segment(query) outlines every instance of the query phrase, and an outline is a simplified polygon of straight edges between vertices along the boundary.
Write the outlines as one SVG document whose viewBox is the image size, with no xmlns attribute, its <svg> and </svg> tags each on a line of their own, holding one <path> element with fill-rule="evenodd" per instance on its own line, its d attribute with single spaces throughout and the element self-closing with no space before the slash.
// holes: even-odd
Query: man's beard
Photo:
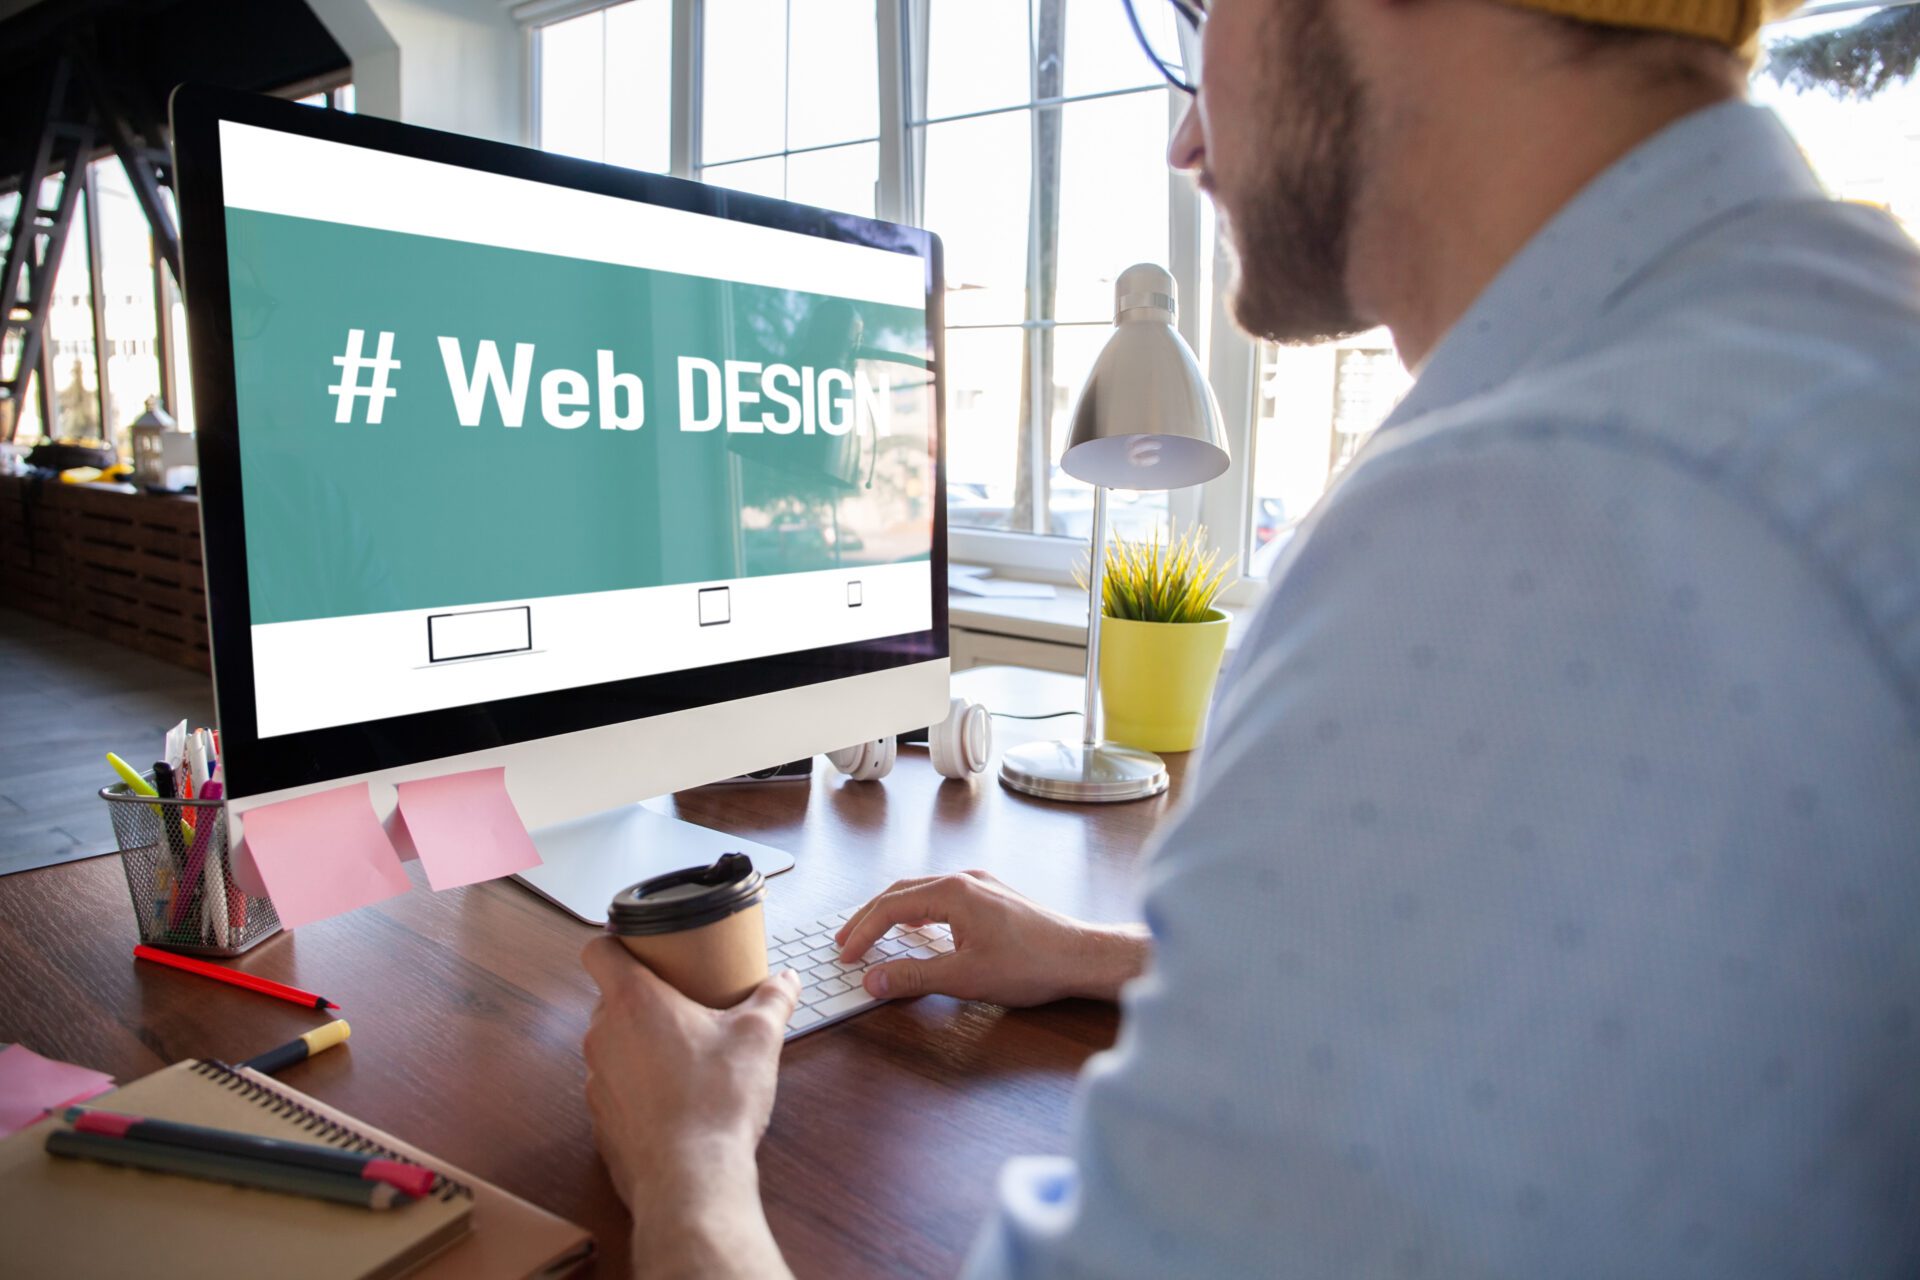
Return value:
<svg viewBox="0 0 1920 1280">
<path fill-rule="evenodd" d="M 1363 96 L 1326 0 L 1292 0 L 1263 33 L 1276 90 L 1262 98 L 1262 119 L 1254 123 L 1265 142 L 1265 163 L 1250 175 L 1247 187 L 1230 194 L 1232 209 L 1223 205 L 1239 267 L 1230 303 L 1238 323 L 1253 335 L 1284 343 L 1314 343 L 1368 329 L 1349 296 L 1347 274 Z"/>
</svg>

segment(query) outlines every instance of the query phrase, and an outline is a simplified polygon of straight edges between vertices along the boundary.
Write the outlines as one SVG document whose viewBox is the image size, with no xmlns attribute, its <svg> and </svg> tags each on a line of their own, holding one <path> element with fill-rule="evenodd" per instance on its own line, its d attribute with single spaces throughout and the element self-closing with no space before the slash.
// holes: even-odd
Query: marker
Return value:
<svg viewBox="0 0 1920 1280">
<path fill-rule="evenodd" d="M 310 992 L 237 970 L 211 964 L 142 944 L 134 948 L 135 958 L 164 965 L 286 1000 L 312 1009 L 338 1008 L 337 1004 Z"/>
<path fill-rule="evenodd" d="M 350 1035 L 350 1026 L 345 1020 L 338 1019 L 311 1031 L 294 1040 L 242 1063 L 243 1067 L 270 1075 L 346 1041 Z"/>
<path fill-rule="evenodd" d="M 55 1130 L 47 1136 L 45 1148 L 49 1154 L 176 1174 L 340 1202 L 381 1211 L 414 1199 L 387 1182 L 367 1180 L 309 1168 L 89 1133 Z"/>
<path fill-rule="evenodd" d="M 137 795 L 157 798 L 158 794 L 153 786 L 124 760 L 110 751 L 106 756 L 107 761 L 125 784 L 130 792 Z M 161 805 L 150 805 L 155 817 L 165 821 Z M 192 831 L 182 822 L 182 837 L 190 837 Z"/>
<path fill-rule="evenodd" d="M 413 1197 L 429 1195 L 437 1178 L 433 1171 L 418 1165 L 322 1145 L 266 1138 L 250 1134 L 75 1106 L 64 1110 L 64 1117 L 78 1133 L 165 1147 L 223 1155 L 260 1162 L 315 1170 L 349 1178 L 385 1183 Z"/>
</svg>

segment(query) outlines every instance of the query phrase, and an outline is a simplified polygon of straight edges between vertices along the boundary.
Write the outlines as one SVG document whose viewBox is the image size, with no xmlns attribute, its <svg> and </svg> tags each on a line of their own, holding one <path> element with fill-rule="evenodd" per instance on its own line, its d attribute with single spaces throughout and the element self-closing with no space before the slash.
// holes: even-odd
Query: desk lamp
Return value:
<svg viewBox="0 0 1920 1280">
<path fill-rule="evenodd" d="M 1098 671 L 1105 563 L 1106 489 L 1166 490 L 1204 483 L 1224 473 L 1230 461 L 1214 396 L 1191 350 L 1175 328 L 1175 281 L 1164 268 L 1140 263 L 1123 271 L 1116 285 L 1116 327 L 1098 358 L 1076 405 L 1070 440 L 1060 463 L 1066 473 L 1094 486 L 1083 740 L 1043 742 L 1010 749 L 1003 756 L 1000 779 L 1009 789 L 1048 799 L 1082 802 L 1115 802 L 1149 797 L 1165 790 L 1169 779 L 1163 760 L 1153 753 L 1102 740 L 1098 696 Z"/>
</svg>

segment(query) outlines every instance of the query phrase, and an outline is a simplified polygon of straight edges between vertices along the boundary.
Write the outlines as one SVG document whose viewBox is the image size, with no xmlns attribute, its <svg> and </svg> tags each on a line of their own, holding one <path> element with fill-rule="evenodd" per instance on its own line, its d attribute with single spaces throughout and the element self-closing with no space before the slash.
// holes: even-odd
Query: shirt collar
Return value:
<svg viewBox="0 0 1920 1280">
<path fill-rule="evenodd" d="M 1389 427 L 1494 390 L 1547 348 L 1583 328 L 1632 286 L 1644 269 L 1698 231 L 1756 202 L 1823 193 L 1796 144 L 1772 111 L 1735 100 L 1703 109 L 1672 123 L 1605 170 L 1569 202 L 1507 263 L 1431 353 L 1410 392 L 1384 423 Z"/>
</svg>

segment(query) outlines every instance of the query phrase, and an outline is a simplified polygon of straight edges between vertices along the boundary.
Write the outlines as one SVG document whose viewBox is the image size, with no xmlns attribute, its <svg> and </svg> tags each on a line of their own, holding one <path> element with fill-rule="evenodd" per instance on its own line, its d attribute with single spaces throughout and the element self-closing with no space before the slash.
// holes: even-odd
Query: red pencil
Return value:
<svg viewBox="0 0 1920 1280">
<path fill-rule="evenodd" d="M 142 944 L 134 948 L 134 958 L 153 962 L 224 982 L 263 994 L 273 996 L 310 1008 L 323 1010 L 338 1007 L 335 1003 L 307 991 L 237 970 L 197 960 Z"/>
</svg>

